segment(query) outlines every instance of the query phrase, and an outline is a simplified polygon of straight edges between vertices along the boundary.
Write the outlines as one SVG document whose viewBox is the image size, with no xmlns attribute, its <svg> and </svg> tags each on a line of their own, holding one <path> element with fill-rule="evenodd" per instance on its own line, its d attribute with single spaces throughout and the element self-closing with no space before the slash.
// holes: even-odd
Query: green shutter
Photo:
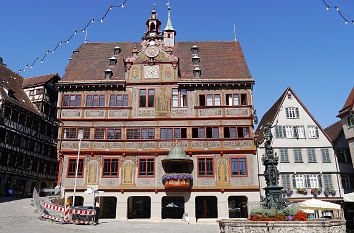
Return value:
<svg viewBox="0 0 354 233">
<path fill-rule="evenodd" d="M 296 116 L 296 118 L 299 118 L 299 109 L 297 108 L 295 108 Z"/>
</svg>

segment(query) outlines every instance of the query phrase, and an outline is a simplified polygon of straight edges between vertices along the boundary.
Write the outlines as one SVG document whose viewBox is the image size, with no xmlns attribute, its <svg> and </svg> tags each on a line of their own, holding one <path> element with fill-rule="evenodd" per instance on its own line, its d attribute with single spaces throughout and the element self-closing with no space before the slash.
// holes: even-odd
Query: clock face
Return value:
<svg viewBox="0 0 354 233">
<path fill-rule="evenodd" d="M 145 67 L 144 73 L 145 78 L 158 78 L 158 67 L 156 66 L 145 66 L 144 69 Z"/>
<path fill-rule="evenodd" d="M 159 48 L 158 50 L 157 46 L 151 46 L 147 47 L 145 51 L 145 55 L 149 57 L 156 57 L 159 53 Z"/>
</svg>

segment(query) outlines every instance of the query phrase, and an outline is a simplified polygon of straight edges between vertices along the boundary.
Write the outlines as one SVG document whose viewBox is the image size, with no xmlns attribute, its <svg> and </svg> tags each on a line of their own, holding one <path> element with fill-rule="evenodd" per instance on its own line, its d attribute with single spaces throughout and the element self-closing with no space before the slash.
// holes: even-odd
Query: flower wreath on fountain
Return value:
<svg viewBox="0 0 354 233">
<path fill-rule="evenodd" d="M 254 209 L 252 210 L 249 218 L 248 219 L 252 221 L 306 221 L 307 219 L 306 214 L 304 213 L 300 210 L 296 208 L 291 207 L 287 207 L 285 208 L 280 210 L 274 209 L 268 209 L 260 208 Z"/>
</svg>

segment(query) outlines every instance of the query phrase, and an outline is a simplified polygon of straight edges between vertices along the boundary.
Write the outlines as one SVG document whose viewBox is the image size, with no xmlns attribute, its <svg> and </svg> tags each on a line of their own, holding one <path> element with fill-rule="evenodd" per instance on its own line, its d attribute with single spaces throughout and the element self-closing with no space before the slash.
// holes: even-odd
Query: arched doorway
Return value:
<svg viewBox="0 0 354 233">
<path fill-rule="evenodd" d="M 217 218 L 218 215 L 217 210 L 217 198 L 214 196 L 197 196 L 195 200 L 196 218 Z"/>
<path fill-rule="evenodd" d="M 128 198 L 128 211 L 127 215 L 128 219 L 143 218 L 150 218 L 151 214 L 151 201 L 150 197 L 146 196 L 134 196 Z"/>
<path fill-rule="evenodd" d="M 114 219 L 116 218 L 117 200 L 117 198 L 115 197 L 106 197 L 101 196 L 100 198 L 99 196 L 99 208 L 100 206 L 99 218 Z"/>
<path fill-rule="evenodd" d="M 170 218 L 171 219 L 182 219 L 184 212 L 184 197 L 172 196 L 166 196 L 162 198 L 162 219 Z"/>
</svg>

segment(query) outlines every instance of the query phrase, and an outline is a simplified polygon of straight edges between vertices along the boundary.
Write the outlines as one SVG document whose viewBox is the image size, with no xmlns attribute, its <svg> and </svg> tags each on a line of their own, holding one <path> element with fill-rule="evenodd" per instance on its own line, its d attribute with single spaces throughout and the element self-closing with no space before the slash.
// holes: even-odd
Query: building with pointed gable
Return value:
<svg viewBox="0 0 354 233">
<path fill-rule="evenodd" d="M 258 144 L 257 155 L 259 166 L 259 177 L 261 194 L 265 195 L 263 189 L 266 186 L 264 176 L 264 167 L 262 164 L 262 155 L 265 153 L 264 148 L 264 138 L 263 131 L 265 126 L 268 122 L 272 125 L 273 141 L 272 145 L 279 159 L 279 163 L 278 167 L 280 174 L 280 186 L 284 186 L 284 193 L 290 201 L 294 202 L 315 197 L 325 200 L 332 201 L 341 201 L 343 196 L 343 190 L 339 182 L 340 178 L 336 159 L 333 148 L 332 141 L 312 115 L 290 87 L 288 87 L 281 96 L 268 111 L 264 114 L 256 131 L 256 140 Z"/>
<path fill-rule="evenodd" d="M 255 82 L 249 71 L 238 41 L 201 41 L 175 42 L 176 32 L 172 25 L 169 8 L 167 24 L 163 33 L 154 7 L 146 23 L 147 31 L 143 36 L 141 42 L 123 42 L 85 43 L 74 51 L 71 60 L 59 85 L 58 118 L 62 124 L 59 131 L 58 148 L 60 163 L 58 184 L 62 187 L 63 197 L 71 199 L 75 188 L 75 177 L 77 172 L 76 204 L 93 205 L 93 195 L 83 193 L 88 188 L 93 186 L 104 193 L 99 195 L 99 204 L 102 218 L 131 219 L 141 218 L 150 219 L 182 218 L 183 214 L 187 214 L 192 222 L 202 218 L 218 218 L 247 217 L 247 202 L 259 201 L 259 190 L 257 174 L 256 148 L 254 142 L 252 88 Z"/>
</svg>

